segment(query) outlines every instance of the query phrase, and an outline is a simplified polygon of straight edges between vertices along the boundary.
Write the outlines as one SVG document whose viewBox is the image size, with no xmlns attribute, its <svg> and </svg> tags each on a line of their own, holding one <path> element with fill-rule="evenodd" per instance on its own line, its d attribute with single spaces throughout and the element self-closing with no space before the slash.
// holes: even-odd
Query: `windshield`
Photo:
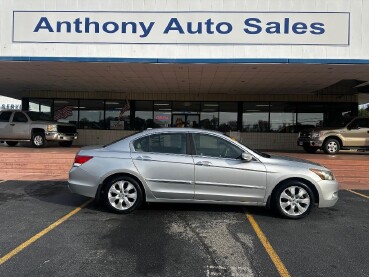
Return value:
<svg viewBox="0 0 369 277">
<path fill-rule="evenodd" d="M 26 112 L 28 116 L 29 116 L 32 121 L 53 121 L 53 120 L 50 114 L 28 111 L 30 112 Z"/>
</svg>

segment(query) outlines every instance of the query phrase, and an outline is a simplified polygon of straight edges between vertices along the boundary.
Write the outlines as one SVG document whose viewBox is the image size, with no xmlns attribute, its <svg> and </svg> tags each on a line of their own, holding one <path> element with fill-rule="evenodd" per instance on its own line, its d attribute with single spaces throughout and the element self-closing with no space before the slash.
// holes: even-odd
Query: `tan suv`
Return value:
<svg viewBox="0 0 369 277">
<path fill-rule="evenodd" d="M 347 150 L 352 149 L 369 150 L 369 117 L 357 117 L 352 120 L 346 125 L 342 127 L 307 129 L 300 132 L 297 142 L 299 146 L 303 147 L 306 152 L 311 153 L 315 153 L 318 149 L 322 149 L 327 154 L 335 154 L 339 152 L 339 150 Z"/>
</svg>

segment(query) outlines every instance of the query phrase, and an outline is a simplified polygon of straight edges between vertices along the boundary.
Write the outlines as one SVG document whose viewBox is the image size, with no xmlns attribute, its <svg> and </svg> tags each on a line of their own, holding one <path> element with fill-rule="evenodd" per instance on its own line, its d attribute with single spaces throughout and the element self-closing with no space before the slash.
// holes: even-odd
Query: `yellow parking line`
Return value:
<svg viewBox="0 0 369 277">
<path fill-rule="evenodd" d="M 1 265 L 7 261 L 27 247 L 52 230 L 77 213 L 84 208 L 94 200 L 90 199 L 84 203 L 80 206 L 61 218 L 53 223 L 43 230 L 26 241 L 4 256 L 0 258 L 0 265 Z"/>
<path fill-rule="evenodd" d="M 280 275 L 281 276 L 286 277 L 290 277 L 290 275 L 288 271 L 279 257 L 264 234 L 252 215 L 251 215 L 247 213 L 246 215 L 248 220 L 253 228 L 258 237 L 268 254 L 274 264 Z"/>
<path fill-rule="evenodd" d="M 369 196 L 362 194 L 352 190 L 348 189 L 345 189 L 350 192 L 358 195 L 365 198 L 369 199 Z"/>
</svg>

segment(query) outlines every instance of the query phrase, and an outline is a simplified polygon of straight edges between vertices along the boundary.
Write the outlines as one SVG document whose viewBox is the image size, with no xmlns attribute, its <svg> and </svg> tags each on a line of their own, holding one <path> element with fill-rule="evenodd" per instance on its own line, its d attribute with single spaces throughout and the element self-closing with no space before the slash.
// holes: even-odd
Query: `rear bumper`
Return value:
<svg viewBox="0 0 369 277">
<path fill-rule="evenodd" d="M 69 184 L 68 186 L 70 191 L 74 193 L 89 197 L 94 198 L 96 197 L 96 193 L 99 187 L 98 182 L 93 175 L 90 174 L 79 167 L 72 167 L 72 168 L 69 173 L 69 178 L 68 182 Z"/>
<path fill-rule="evenodd" d="M 46 140 L 51 141 L 72 141 L 77 139 L 78 137 L 78 133 L 68 134 L 61 133 L 57 132 L 46 132 L 45 135 Z"/>
</svg>

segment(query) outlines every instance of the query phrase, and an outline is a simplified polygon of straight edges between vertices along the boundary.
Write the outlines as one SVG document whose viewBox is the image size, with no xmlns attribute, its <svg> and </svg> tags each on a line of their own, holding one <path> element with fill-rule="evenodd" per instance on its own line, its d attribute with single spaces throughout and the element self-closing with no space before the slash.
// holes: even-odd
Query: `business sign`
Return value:
<svg viewBox="0 0 369 277">
<path fill-rule="evenodd" d="M 316 12 L 312 13 L 298 12 L 185 12 L 138 12 L 58 11 L 13 11 L 13 42 L 44 43 L 85 43 L 96 44 L 100 43 L 113 44 L 255 44 L 260 45 L 264 44 L 279 45 L 349 45 L 350 14 L 344 12 L 340 13 Z"/>
<path fill-rule="evenodd" d="M 21 104 L 17 104 L 11 103 L 12 104 L 7 103 L 9 104 L 0 103 L 0 110 L 10 109 L 14 109 L 19 110 L 17 109 L 22 109 L 22 105 Z"/>
</svg>

